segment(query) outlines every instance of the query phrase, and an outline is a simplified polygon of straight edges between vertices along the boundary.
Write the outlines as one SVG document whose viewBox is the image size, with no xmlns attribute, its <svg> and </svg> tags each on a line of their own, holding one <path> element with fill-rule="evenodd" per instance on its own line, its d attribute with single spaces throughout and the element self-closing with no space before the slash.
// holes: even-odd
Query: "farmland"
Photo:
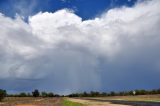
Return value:
<svg viewBox="0 0 160 106">
<path fill-rule="evenodd" d="M 31 97 L 8 97 L 4 99 L 3 102 L 0 102 L 0 106 L 60 106 L 61 102 L 62 102 L 62 98 L 55 98 L 57 97 L 52 98 L 48 98 L 36 97 L 37 98 Z"/>
<path fill-rule="evenodd" d="M 159 94 L 157 95 L 147 95 L 129 96 L 119 96 L 101 97 L 80 97 L 76 98 L 60 97 L 25 97 L 6 97 L 1 103 L 0 101 L 0 106 L 136 106 L 134 105 L 140 106 L 138 105 L 144 106 L 148 105 L 153 106 L 159 106 L 160 104 L 160 96 Z"/>
</svg>

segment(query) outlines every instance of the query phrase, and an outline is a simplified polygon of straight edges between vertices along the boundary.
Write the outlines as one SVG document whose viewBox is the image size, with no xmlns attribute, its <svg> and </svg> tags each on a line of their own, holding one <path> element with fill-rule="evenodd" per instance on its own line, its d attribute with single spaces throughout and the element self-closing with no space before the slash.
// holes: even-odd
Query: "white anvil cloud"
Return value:
<svg viewBox="0 0 160 106">
<path fill-rule="evenodd" d="M 1 14 L 0 15 L 0 68 L 1 66 L 0 75 L 0 83 L 2 83 L 1 87 L 9 89 L 11 85 L 21 81 L 13 88 L 22 90 L 23 86 L 23 79 L 26 84 L 25 87 L 26 90 L 35 88 L 51 90 L 58 92 L 67 92 L 85 90 L 100 90 L 119 89 L 123 90 L 124 88 L 131 89 L 144 87 L 149 88 L 160 86 L 158 83 L 160 71 L 160 52 L 159 48 L 160 44 L 160 0 L 154 0 L 139 2 L 133 7 L 124 7 L 112 9 L 104 13 L 100 16 L 94 19 L 82 21 L 82 19 L 73 12 L 66 9 L 60 10 L 53 13 L 43 12 L 29 17 L 28 24 L 19 17 L 12 19 Z"/>
</svg>

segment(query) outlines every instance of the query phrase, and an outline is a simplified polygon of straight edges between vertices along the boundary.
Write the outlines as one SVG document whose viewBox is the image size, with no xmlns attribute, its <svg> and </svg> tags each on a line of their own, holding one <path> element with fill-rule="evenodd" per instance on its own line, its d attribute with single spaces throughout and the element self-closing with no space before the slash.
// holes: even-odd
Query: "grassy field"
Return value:
<svg viewBox="0 0 160 106">
<path fill-rule="evenodd" d="M 86 105 L 79 103 L 70 101 L 65 98 L 62 103 L 61 106 L 86 106 Z"/>
</svg>

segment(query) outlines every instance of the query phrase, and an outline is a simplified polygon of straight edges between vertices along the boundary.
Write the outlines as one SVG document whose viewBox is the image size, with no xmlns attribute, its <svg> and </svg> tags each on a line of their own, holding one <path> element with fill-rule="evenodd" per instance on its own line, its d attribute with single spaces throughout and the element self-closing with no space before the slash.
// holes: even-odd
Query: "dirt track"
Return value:
<svg viewBox="0 0 160 106">
<path fill-rule="evenodd" d="M 94 99 L 87 99 L 89 100 L 85 99 L 72 99 L 70 98 L 69 100 L 74 102 L 78 102 L 84 104 L 86 104 L 88 106 L 160 106 L 160 102 L 149 102 L 135 101 L 131 101 L 117 100 L 102 100 L 96 99 L 98 100 Z"/>
<path fill-rule="evenodd" d="M 125 105 L 117 104 L 113 104 L 110 102 L 103 102 L 90 100 L 74 99 L 70 98 L 69 99 L 70 101 L 77 102 L 84 104 L 86 104 L 88 106 L 131 106 L 129 105 Z"/>
</svg>

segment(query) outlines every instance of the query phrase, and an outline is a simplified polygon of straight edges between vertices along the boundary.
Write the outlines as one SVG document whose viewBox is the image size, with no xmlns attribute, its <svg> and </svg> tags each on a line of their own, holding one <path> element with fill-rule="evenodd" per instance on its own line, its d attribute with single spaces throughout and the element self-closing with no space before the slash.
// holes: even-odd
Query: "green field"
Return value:
<svg viewBox="0 0 160 106">
<path fill-rule="evenodd" d="M 65 98 L 64 97 L 63 104 L 62 102 L 61 106 L 86 106 L 86 105 L 79 103 L 70 101 Z"/>
</svg>

